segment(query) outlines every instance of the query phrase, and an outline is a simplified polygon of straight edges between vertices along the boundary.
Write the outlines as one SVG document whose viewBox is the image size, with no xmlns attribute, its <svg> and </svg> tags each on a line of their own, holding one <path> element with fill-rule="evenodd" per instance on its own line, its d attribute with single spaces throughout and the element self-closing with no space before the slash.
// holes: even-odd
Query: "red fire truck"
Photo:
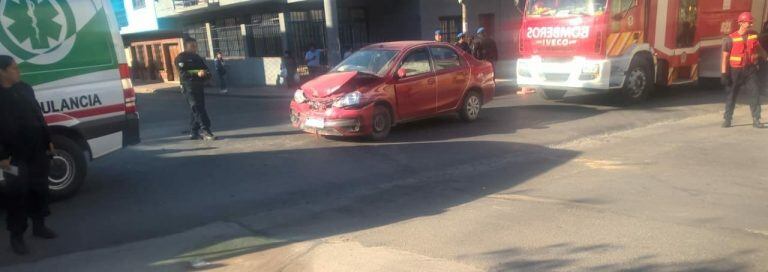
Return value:
<svg viewBox="0 0 768 272">
<path fill-rule="evenodd" d="M 733 32 L 737 26 L 736 19 L 741 12 L 753 10 L 752 0 L 529 0 L 526 6 L 519 39 L 520 57 L 517 62 L 517 75 L 518 85 L 537 89 L 545 99 L 560 99 L 568 93 L 593 93 L 611 91 L 619 92 L 630 102 L 643 101 L 656 87 L 694 83 L 701 77 L 720 77 L 720 47 L 724 35 Z M 752 11 L 759 14 L 763 11 Z"/>
</svg>

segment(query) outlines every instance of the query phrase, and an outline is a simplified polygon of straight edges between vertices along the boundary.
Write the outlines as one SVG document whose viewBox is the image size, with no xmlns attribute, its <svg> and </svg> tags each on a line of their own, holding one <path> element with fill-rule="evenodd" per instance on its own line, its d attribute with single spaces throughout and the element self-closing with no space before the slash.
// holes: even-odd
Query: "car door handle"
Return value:
<svg viewBox="0 0 768 272">
<path fill-rule="evenodd" d="M 436 82 L 436 80 L 432 78 L 430 79 L 428 79 L 427 84 L 430 85 L 434 85 Z"/>
</svg>

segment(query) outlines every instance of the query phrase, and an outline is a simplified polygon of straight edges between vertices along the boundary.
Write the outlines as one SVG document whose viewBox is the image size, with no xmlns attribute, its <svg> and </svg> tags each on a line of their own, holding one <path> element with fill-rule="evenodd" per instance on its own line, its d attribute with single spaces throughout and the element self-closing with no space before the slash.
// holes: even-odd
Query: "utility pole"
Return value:
<svg viewBox="0 0 768 272">
<path fill-rule="evenodd" d="M 325 23 L 326 27 L 326 51 L 328 58 L 328 62 L 329 66 L 333 67 L 341 61 L 341 47 L 339 37 L 339 26 L 337 4 L 336 0 L 324 0 Z"/>
<path fill-rule="evenodd" d="M 467 10 L 466 1 L 468 0 L 458 0 L 458 2 L 461 6 L 462 12 L 462 32 L 467 33 L 469 30 L 467 14 L 468 13 Z"/>
</svg>

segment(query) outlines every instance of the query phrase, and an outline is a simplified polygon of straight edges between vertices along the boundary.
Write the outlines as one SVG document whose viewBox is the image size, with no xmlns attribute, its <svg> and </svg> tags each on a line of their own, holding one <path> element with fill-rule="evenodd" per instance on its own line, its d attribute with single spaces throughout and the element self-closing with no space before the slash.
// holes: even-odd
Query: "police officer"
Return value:
<svg viewBox="0 0 768 272">
<path fill-rule="evenodd" d="M 498 52 L 496 42 L 492 38 L 488 37 L 484 28 L 480 27 L 477 31 L 473 46 L 473 54 L 477 59 L 482 60 L 488 61 L 494 64 L 494 67 L 498 57 Z"/>
<path fill-rule="evenodd" d="M 48 179 L 50 163 L 50 153 L 53 149 L 49 132 L 40 107 L 31 86 L 20 80 L 20 73 L 16 63 L 10 56 L 0 55 L 0 165 L 6 184 L 6 188 L 4 200 L 7 208 L 7 228 L 10 233 L 10 241 L 13 252 L 19 255 L 29 254 L 29 250 L 24 240 L 24 234 L 28 226 L 28 220 L 31 218 L 34 236 L 46 239 L 54 239 L 58 235 L 45 225 L 45 218 L 50 214 L 49 203 Z"/>
<path fill-rule="evenodd" d="M 732 118 L 738 95 L 741 91 L 746 91 L 751 93 L 750 102 L 750 107 L 753 120 L 753 127 L 758 128 L 762 128 L 765 126 L 760 122 L 761 114 L 761 110 L 758 75 L 758 50 L 759 46 L 758 35 L 755 31 L 751 29 L 754 19 L 750 12 L 744 12 L 738 18 L 739 29 L 724 39 L 721 67 L 722 77 L 722 83 L 726 88 L 727 94 L 725 108 L 724 121 L 722 125 L 723 128 L 731 127 Z"/>
<path fill-rule="evenodd" d="M 185 50 L 176 57 L 174 62 L 179 70 L 182 90 L 191 108 L 191 117 L 190 140 L 196 140 L 200 139 L 209 140 L 216 140 L 210 129 L 210 120 L 206 109 L 205 100 L 204 85 L 211 75 L 205 61 L 197 53 L 197 43 L 195 39 L 191 38 L 184 38 L 184 45 Z"/>
<path fill-rule="evenodd" d="M 438 30 L 440 29 L 436 30 L 435 29 L 434 36 L 434 40 L 437 42 L 442 42 L 444 41 L 443 37 L 443 33 L 442 30 Z"/>
<path fill-rule="evenodd" d="M 470 53 L 471 55 L 471 49 L 469 44 L 467 41 L 466 35 L 462 32 L 457 35 L 458 40 L 455 45 L 460 48 L 467 53 Z"/>
</svg>

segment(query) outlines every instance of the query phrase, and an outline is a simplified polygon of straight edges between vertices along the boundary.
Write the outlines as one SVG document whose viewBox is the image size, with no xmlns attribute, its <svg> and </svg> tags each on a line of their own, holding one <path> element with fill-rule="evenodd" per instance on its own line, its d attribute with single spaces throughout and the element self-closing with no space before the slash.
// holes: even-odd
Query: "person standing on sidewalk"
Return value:
<svg viewBox="0 0 768 272">
<path fill-rule="evenodd" d="M 220 93 L 224 94 L 228 93 L 227 85 L 225 77 L 227 72 L 225 65 L 225 61 L 224 61 L 222 52 L 217 50 L 216 55 L 215 64 L 215 68 L 219 77 L 219 81 Z"/>
<path fill-rule="evenodd" d="M 49 203 L 48 178 L 50 163 L 50 154 L 54 149 L 46 122 L 32 87 L 20 80 L 20 72 L 17 65 L 11 56 L 0 55 L 0 167 L 6 180 L 6 194 L 3 200 L 7 209 L 6 219 L 7 227 L 10 233 L 10 241 L 13 252 L 19 255 L 26 255 L 30 252 L 24 240 L 24 234 L 28 227 L 28 220 L 31 218 L 34 236 L 46 239 L 53 239 L 57 237 L 56 233 L 45 226 L 45 217 L 50 216 Z"/>
<path fill-rule="evenodd" d="M 290 87 L 294 87 L 297 83 L 295 79 L 296 75 L 297 68 L 298 66 L 296 61 L 289 50 L 285 50 L 282 59 L 282 64 L 281 70 L 284 69 L 285 71 L 285 76 L 284 80 L 286 86 Z"/>
<path fill-rule="evenodd" d="M 211 124 L 205 104 L 204 84 L 211 77 L 204 59 L 197 54 L 197 43 L 195 39 L 187 37 L 184 41 L 184 51 L 177 56 L 174 62 L 179 70 L 182 90 L 191 108 L 190 135 L 190 140 L 196 140 L 200 139 L 209 140 L 216 140 L 210 129 Z"/>
<path fill-rule="evenodd" d="M 309 70 L 310 78 L 314 78 L 320 75 L 322 72 L 321 60 L 323 49 L 318 49 L 313 42 L 312 44 L 309 45 L 308 51 L 305 54 L 305 61 Z"/>
<path fill-rule="evenodd" d="M 761 116 L 760 91 L 758 75 L 758 50 L 759 46 L 758 35 L 755 31 L 751 29 L 754 19 L 750 12 L 744 12 L 738 18 L 739 29 L 724 39 L 721 66 L 722 77 L 721 78 L 722 83 L 726 88 L 727 95 L 725 105 L 724 121 L 722 127 L 727 128 L 732 126 L 732 119 L 738 95 L 742 91 L 751 92 L 750 103 L 751 114 L 753 119 L 753 127 L 758 128 L 762 128 L 765 126 L 760 122 Z"/>
<path fill-rule="evenodd" d="M 443 42 L 444 40 L 444 36 L 442 30 L 438 29 L 439 30 L 435 30 L 434 34 L 434 38 L 435 42 Z"/>
<path fill-rule="evenodd" d="M 486 61 L 491 62 L 494 66 L 498 58 L 498 54 L 497 45 L 495 41 L 490 37 L 486 33 L 485 28 L 481 27 L 477 30 L 473 46 L 473 54 L 477 59 Z"/>
<path fill-rule="evenodd" d="M 460 48 L 467 53 L 471 54 L 471 49 L 466 37 L 465 33 L 462 32 L 457 35 L 458 40 L 455 45 Z"/>
</svg>

